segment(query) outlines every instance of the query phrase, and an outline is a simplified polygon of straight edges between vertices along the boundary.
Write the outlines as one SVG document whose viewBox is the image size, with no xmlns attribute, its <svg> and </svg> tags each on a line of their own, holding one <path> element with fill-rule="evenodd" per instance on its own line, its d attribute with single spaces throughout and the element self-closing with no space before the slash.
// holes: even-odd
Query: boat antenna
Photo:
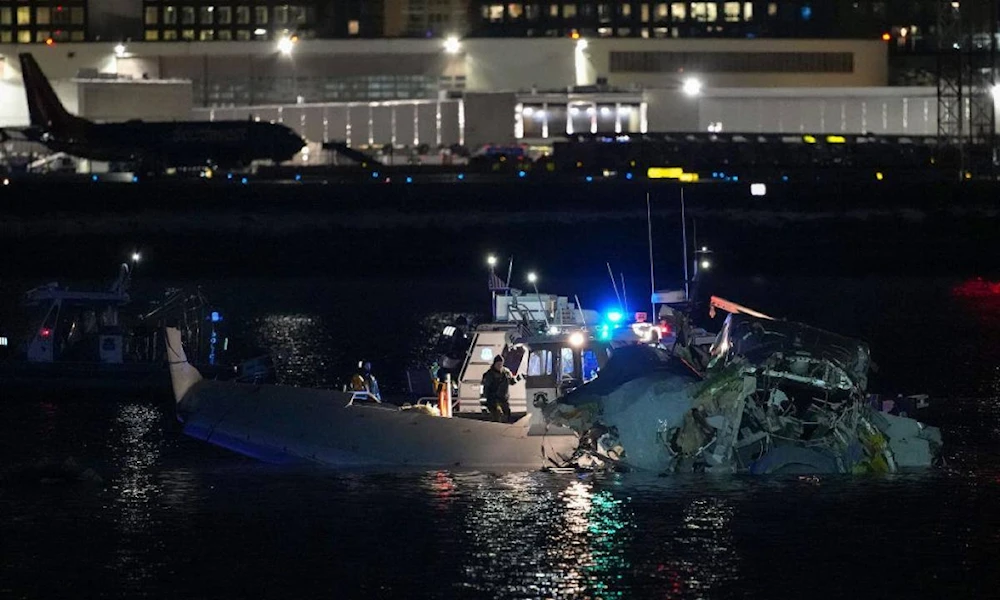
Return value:
<svg viewBox="0 0 1000 600">
<path fill-rule="evenodd" d="M 582 306 L 579 299 L 578 295 L 574 295 L 574 300 L 575 298 L 577 308 L 579 312 L 582 326 L 586 329 L 586 322 L 585 315 L 582 309 Z"/>
<path fill-rule="evenodd" d="M 681 218 L 682 224 L 683 265 L 685 296 L 685 300 L 689 300 L 690 295 L 689 284 L 688 254 L 686 230 L 685 207 L 684 187 L 681 185 L 680 192 Z"/>
<path fill-rule="evenodd" d="M 655 317 L 655 303 L 653 299 L 656 293 L 654 267 L 653 250 L 651 215 L 650 193 L 647 190 L 646 194 L 647 216 L 648 241 L 649 257 L 650 280 L 651 292 L 651 306 L 653 311 L 651 314 Z"/>
<path fill-rule="evenodd" d="M 507 279 L 505 285 L 505 296 L 509 295 L 510 291 L 510 282 L 512 273 L 513 257 L 511 256 L 509 260 L 508 272 Z"/>
<path fill-rule="evenodd" d="M 614 292 L 615 292 L 619 308 L 623 308 L 622 298 L 619 294 L 617 287 L 616 281 L 613 275 L 613 272 L 610 266 L 610 262 L 606 263 L 608 270 L 609 276 L 611 280 Z"/>
<path fill-rule="evenodd" d="M 624 307 L 623 308 L 625 313 L 627 314 L 629 313 L 627 297 L 624 274 L 622 272 L 620 275 L 621 279 L 622 293 Z"/>
</svg>

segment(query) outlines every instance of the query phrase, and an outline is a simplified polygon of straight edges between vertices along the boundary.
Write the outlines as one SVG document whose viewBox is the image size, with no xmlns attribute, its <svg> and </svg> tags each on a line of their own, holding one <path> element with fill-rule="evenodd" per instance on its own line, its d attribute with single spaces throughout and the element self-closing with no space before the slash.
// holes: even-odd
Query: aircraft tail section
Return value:
<svg viewBox="0 0 1000 600">
<path fill-rule="evenodd" d="M 31 125 L 44 128 L 56 132 L 65 129 L 82 120 L 70 114 L 61 103 L 48 80 L 30 53 L 23 53 L 19 55 L 30 117 Z"/>
</svg>

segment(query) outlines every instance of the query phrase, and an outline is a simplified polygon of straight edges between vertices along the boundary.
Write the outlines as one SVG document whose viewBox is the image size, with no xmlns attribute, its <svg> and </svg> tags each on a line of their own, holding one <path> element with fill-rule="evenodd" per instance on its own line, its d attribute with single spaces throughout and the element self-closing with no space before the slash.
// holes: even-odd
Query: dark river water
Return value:
<svg viewBox="0 0 1000 600">
<path fill-rule="evenodd" d="M 878 477 L 769 478 L 529 472 L 340 472 L 259 464 L 180 435 L 165 382 L 162 395 L 11 394 L 0 390 L 0 464 L 7 476 L 0 485 L 0 598 L 23 598 L 998 598 L 1000 590 L 1000 294 L 968 278 L 879 277 L 718 277 L 709 291 L 769 312 L 868 340 L 878 369 L 870 385 L 879 392 L 930 393 L 935 402 L 923 419 L 943 428 L 947 466 L 930 471 Z M 275 352 L 282 381 L 301 385 L 336 386 L 360 357 L 370 359 L 389 393 L 401 391 L 404 368 L 427 358 L 433 333 L 453 315 L 489 312 L 484 276 L 356 280 L 305 278 L 208 278 L 193 282 L 223 309 L 234 350 L 260 348 Z M 51 483 L 31 475 L 30 464 L 69 458 L 99 475 L 100 481 Z M 563 281 L 550 276 L 544 289 L 580 295 L 585 305 L 601 308 L 614 296 L 605 280 Z M 176 282 L 136 280 L 136 297 Z M 5 308 L 24 286 L 38 281 L 5 282 Z"/>
</svg>

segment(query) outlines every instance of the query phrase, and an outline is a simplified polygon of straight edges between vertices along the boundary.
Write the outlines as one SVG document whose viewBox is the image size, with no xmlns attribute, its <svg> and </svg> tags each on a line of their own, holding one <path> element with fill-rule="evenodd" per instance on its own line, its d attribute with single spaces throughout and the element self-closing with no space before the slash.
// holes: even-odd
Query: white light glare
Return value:
<svg viewBox="0 0 1000 600">
<path fill-rule="evenodd" d="M 994 99 L 1000 99 L 1000 83 L 996 83 L 990 87 L 990 93 Z"/>
<path fill-rule="evenodd" d="M 692 96 L 699 96 L 702 90 L 702 85 L 701 81 L 695 78 L 689 78 L 684 80 L 682 88 L 685 95 Z"/>
<path fill-rule="evenodd" d="M 124 44 L 118 43 L 114 48 L 114 50 L 116 57 L 121 58 L 126 54 L 126 48 Z"/>
<path fill-rule="evenodd" d="M 488 255 L 487 262 L 490 267 L 496 266 L 495 265 L 497 264 L 497 260 L 496 256 L 492 255 Z"/>
<path fill-rule="evenodd" d="M 766 184 L 762 183 L 752 183 L 750 186 L 750 192 L 752 196 L 766 196 L 767 191 Z"/>
<path fill-rule="evenodd" d="M 533 284 L 537 282 L 537 275 L 533 272 L 529 272 L 527 275 L 527 280 L 528 282 Z"/>
<path fill-rule="evenodd" d="M 256 28 L 253 33 L 257 36 L 261 36 L 266 35 L 267 31 L 266 29 L 262 28 Z"/>
<path fill-rule="evenodd" d="M 278 49 L 282 54 L 287 56 L 291 54 L 294 47 L 294 43 L 293 40 L 287 37 L 282 37 L 278 42 Z"/>
<path fill-rule="evenodd" d="M 578 347 L 582 346 L 585 340 L 583 334 L 580 332 L 575 332 L 569 336 L 569 340 L 570 344 L 574 347 Z"/>
<path fill-rule="evenodd" d="M 711 264 L 709 260 L 706 259 L 701 261 L 700 266 L 702 269 L 706 270 L 710 268 Z"/>
<path fill-rule="evenodd" d="M 133 262 L 139 262 L 139 261 L 141 257 L 139 253 L 138 252 L 134 252 L 131 257 Z"/>
<path fill-rule="evenodd" d="M 576 46 L 576 50 L 578 51 L 582 51 L 587 49 L 589 45 L 588 41 L 582 38 L 577 41 Z"/>
<path fill-rule="evenodd" d="M 457 54 L 460 50 L 461 47 L 460 42 L 457 36 L 451 35 L 446 38 L 444 44 L 444 48 L 447 53 L 452 54 Z"/>
<path fill-rule="evenodd" d="M 558 326 L 554 325 L 553 325 L 549 327 L 548 332 L 551 335 L 555 335 L 559 334 L 560 331 Z"/>
</svg>

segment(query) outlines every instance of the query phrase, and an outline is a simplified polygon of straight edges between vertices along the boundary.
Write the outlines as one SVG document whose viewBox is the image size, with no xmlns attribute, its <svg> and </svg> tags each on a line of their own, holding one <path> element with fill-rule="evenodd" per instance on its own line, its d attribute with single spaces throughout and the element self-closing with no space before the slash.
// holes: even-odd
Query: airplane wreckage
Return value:
<svg viewBox="0 0 1000 600">
<path fill-rule="evenodd" d="M 680 340 L 670 351 L 642 344 L 618 349 L 598 377 L 541 408 L 547 424 L 568 427 L 579 434 L 581 442 L 570 461 L 579 466 L 634 469 L 671 473 L 697 472 L 790 473 L 893 473 L 902 468 L 929 467 L 936 461 L 943 443 L 939 430 L 906 416 L 884 412 L 871 405 L 867 392 L 870 352 L 865 343 L 799 323 L 778 320 L 715 297 L 711 304 L 731 311 L 714 343 L 706 350 Z"/>
<path fill-rule="evenodd" d="M 536 297 L 538 306 L 551 301 L 559 320 L 531 330 L 529 320 L 506 317 L 523 311 L 525 299 L 504 296 L 497 301 L 511 306 L 495 312 L 496 322 L 479 326 L 469 337 L 450 326 L 443 334 L 461 342 L 455 358 L 454 384 L 441 382 L 426 404 L 395 406 L 364 393 L 206 380 L 187 361 L 177 329 L 168 329 L 166 339 L 178 416 L 187 435 L 269 462 L 312 462 L 334 467 L 538 468 L 557 467 L 651 471 L 665 473 L 710 472 L 766 474 L 891 473 L 903 468 L 932 466 L 942 447 L 940 431 L 906 416 L 872 406 L 867 390 L 870 356 L 867 344 L 799 323 L 782 321 L 713 296 L 711 305 L 730 312 L 718 336 L 692 326 L 684 311 L 660 307 L 660 324 L 636 323 L 610 330 L 590 326 L 584 311 L 561 297 Z M 525 415 L 512 424 L 484 420 L 479 380 L 498 354 L 519 378 L 510 388 L 512 409 Z M 633 337 L 619 340 L 616 331 Z"/>
</svg>

